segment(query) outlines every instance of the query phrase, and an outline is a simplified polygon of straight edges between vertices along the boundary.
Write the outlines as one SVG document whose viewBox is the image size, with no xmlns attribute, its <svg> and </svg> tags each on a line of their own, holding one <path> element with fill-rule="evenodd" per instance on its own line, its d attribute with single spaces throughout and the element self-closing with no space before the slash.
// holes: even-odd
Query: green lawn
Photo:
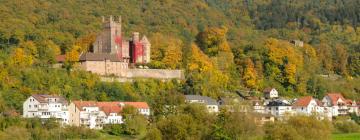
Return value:
<svg viewBox="0 0 360 140">
<path fill-rule="evenodd" d="M 332 140 L 360 140 L 360 133 L 350 133 L 346 134 L 333 134 L 332 136 Z"/>
</svg>

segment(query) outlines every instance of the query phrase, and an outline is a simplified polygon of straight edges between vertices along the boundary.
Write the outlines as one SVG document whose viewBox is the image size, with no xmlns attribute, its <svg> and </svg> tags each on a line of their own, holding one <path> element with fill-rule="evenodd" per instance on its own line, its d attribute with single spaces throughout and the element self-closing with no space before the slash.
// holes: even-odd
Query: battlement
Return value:
<svg viewBox="0 0 360 140">
<path fill-rule="evenodd" d="M 122 20 L 121 16 L 117 16 L 117 19 L 119 20 L 115 20 L 115 17 L 111 15 L 110 15 L 108 19 L 106 19 L 103 15 L 102 18 L 102 23 L 110 23 L 108 22 L 112 23 L 110 22 L 116 23 L 120 23 L 121 25 Z"/>
</svg>

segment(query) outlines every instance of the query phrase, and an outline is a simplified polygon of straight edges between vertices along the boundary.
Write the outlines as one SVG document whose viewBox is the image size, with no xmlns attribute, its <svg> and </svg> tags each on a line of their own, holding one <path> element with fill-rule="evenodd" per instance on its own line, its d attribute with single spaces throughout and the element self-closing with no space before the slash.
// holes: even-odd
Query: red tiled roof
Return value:
<svg viewBox="0 0 360 140">
<path fill-rule="evenodd" d="M 97 105 L 100 109 L 101 107 L 101 110 L 105 112 L 105 114 L 109 115 L 111 113 L 119 113 L 122 109 L 120 105 L 120 102 L 97 102 Z"/>
<path fill-rule="evenodd" d="M 317 105 L 319 106 L 323 106 L 323 104 L 320 100 L 316 99 Z"/>
<path fill-rule="evenodd" d="M 345 103 L 346 101 L 346 100 L 342 95 L 341 93 L 329 93 L 325 96 L 327 96 L 331 99 L 332 105 L 336 105 L 338 103 L 335 103 L 339 100 L 337 99 L 342 99 Z"/>
<path fill-rule="evenodd" d="M 126 105 L 130 105 L 134 107 L 139 109 L 140 108 L 144 109 L 148 109 L 149 107 L 147 103 L 145 102 L 122 102 Z"/>
<path fill-rule="evenodd" d="M 66 58 L 66 56 L 64 55 L 57 55 L 56 57 L 56 61 L 59 62 L 65 62 Z"/>
<path fill-rule="evenodd" d="M 32 97 L 35 98 L 38 102 L 42 103 L 46 103 L 50 102 L 46 99 L 51 98 L 55 98 L 57 99 L 56 102 L 64 104 L 67 104 L 67 100 L 61 96 L 55 95 L 39 94 L 33 94 Z"/>
<path fill-rule="evenodd" d="M 313 98 L 312 96 L 304 96 L 306 97 L 299 98 L 294 104 L 294 106 L 304 107 L 308 106 L 311 101 Z"/>
<path fill-rule="evenodd" d="M 100 109 L 100 110 L 104 111 L 107 115 L 111 113 L 118 113 L 122 111 L 122 108 L 121 103 L 123 103 L 125 105 L 129 105 L 134 107 L 138 109 L 145 109 L 149 108 L 148 104 L 145 102 L 105 102 L 87 101 L 73 101 L 73 102 L 78 109 L 82 110 L 83 107 L 99 107 Z"/>
<path fill-rule="evenodd" d="M 348 99 L 345 101 L 347 104 L 348 105 L 352 105 L 353 103 L 354 102 L 350 99 Z"/>
<path fill-rule="evenodd" d="M 78 109 L 83 110 L 83 107 L 93 107 L 97 106 L 96 103 L 96 101 L 73 101 L 73 102 Z"/>
</svg>

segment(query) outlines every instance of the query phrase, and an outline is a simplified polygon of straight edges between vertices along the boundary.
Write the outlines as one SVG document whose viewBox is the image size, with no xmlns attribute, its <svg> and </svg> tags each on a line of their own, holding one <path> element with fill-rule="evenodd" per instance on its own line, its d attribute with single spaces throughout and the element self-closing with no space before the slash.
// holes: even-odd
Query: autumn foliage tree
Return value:
<svg viewBox="0 0 360 140">
<path fill-rule="evenodd" d="M 268 62 L 264 65 L 266 65 L 266 71 L 267 75 L 275 79 L 286 86 L 292 85 L 293 87 L 296 83 L 296 74 L 298 70 L 303 68 L 303 58 L 302 53 L 293 46 L 288 42 L 282 41 L 275 39 L 272 38 L 268 39 L 265 45 L 268 50 L 267 55 Z"/>
<path fill-rule="evenodd" d="M 257 87 L 257 78 L 256 71 L 254 67 L 254 65 L 251 59 L 247 59 L 246 62 L 245 67 L 242 78 L 243 78 L 243 79 L 245 86 L 252 89 L 256 89 Z"/>
</svg>

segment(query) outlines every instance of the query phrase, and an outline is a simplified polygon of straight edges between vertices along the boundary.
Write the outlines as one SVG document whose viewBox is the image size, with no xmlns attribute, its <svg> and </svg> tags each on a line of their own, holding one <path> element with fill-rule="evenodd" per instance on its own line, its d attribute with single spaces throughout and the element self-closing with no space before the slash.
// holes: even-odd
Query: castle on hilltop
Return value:
<svg viewBox="0 0 360 140">
<path fill-rule="evenodd" d="M 150 62 L 150 49 L 151 45 L 146 36 L 145 35 L 140 39 L 140 35 L 137 31 L 133 33 L 131 39 L 127 40 L 123 37 L 122 32 L 121 16 L 118 17 L 118 21 L 115 21 L 111 15 L 108 21 L 103 16 L 102 23 L 103 31 L 97 36 L 96 40 L 93 44 L 93 48 L 90 50 L 96 55 L 101 56 L 104 54 L 112 55 L 116 54 L 116 58 L 120 61 L 126 62 L 135 63 L 145 64 Z"/>
<path fill-rule="evenodd" d="M 151 44 L 146 36 L 144 34 L 141 38 L 139 32 L 133 32 L 131 37 L 127 39 L 123 36 L 122 31 L 121 17 L 119 15 L 118 20 L 114 20 L 114 16 L 110 16 L 108 19 L 102 18 L 102 26 L 103 30 L 97 35 L 95 42 L 93 42 L 92 46 L 89 50 L 89 52 L 82 53 L 79 58 L 80 68 L 87 71 L 107 77 L 108 76 L 112 76 L 129 79 L 134 78 L 146 78 L 169 79 L 183 79 L 183 70 L 152 69 L 148 69 L 145 65 L 151 61 L 150 56 L 151 52 Z M 65 55 L 61 55 L 56 57 L 60 65 L 65 62 Z M 134 67 L 139 64 L 138 68 Z"/>
</svg>

